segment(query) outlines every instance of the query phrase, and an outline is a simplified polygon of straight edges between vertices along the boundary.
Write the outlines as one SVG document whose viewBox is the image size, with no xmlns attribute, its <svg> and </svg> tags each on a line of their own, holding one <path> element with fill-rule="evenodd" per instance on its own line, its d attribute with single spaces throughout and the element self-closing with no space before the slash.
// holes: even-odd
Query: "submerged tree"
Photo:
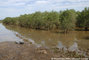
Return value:
<svg viewBox="0 0 89 60">
<path fill-rule="evenodd" d="M 53 12 L 49 12 L 47 16 L 47 18 L 46 22 L 47 20 L 46 24 L 48 25 L 48 29 L 56 29 L 59 25 L 60 24 L 59 20 L 59 16 L 58 12 L 52 11 Z"/>
<path fill-rule="evenodd" d="M 89 8 L 85 8 L 83 11 L 78 14 L 77 21 L 77 27 L 84 27 L 86 31 L 87 29 L 88 31 L 89 23 Z"/>
<path fill-rule="evenodd" d="M 62 28 L 65 32 L 69 32 L 68 31 L 73 29 L 75 26 L 80 27 L 84 27 L 86 31 L 88 29 L 89 25 L 89 8 L 85 8 L 82 12 L 77 11 L 76 13 L 76 11 L 72 9 L 58 12 L 54 11 L 49 12 L 45 11 L 46 12 L 40 12 L 40 11 L 30 14 L 25 14 L 18 17 L 8 17 L 3 20 L 3 23 L 6 24 L 13 25 L 17 25 L 21 27 L 24 27 L 33 29 L 37 29 L 52 30 Z M 76 21 L 77 19 L 77 23 Z"/>
<path fill-rule="evenodd" d="M 77 26 L 80 27 L 84 27 L 86 31 L 88 29 L 89 25 L 89 8 L 85 8 L 82 12 L 81 11 L 77 18 Z"/>
<path fill-rule="evenodd" d="M 75 27 L 76 19 L 76 15 L 75 10 L 67 10 L 62 12 L 61 11 L 60 20 L 61 24 L 61 28 L 66 32 L 68 32 L 68 31 L 73 29 Z"/>
</svg>

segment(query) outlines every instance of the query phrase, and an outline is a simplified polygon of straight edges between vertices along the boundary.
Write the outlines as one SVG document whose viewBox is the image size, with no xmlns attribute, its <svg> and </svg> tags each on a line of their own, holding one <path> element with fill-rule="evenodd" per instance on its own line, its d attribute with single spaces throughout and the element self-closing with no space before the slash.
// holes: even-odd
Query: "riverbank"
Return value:
<svg viewBox="0 0 89 60">
<path fill-rule="evenodd" d="M 37 49 L 36 46 L 26 43 L 22 45 L 18 44 L 17 44 L 14 42 L 3 42 L 1 43 L 0 44 L 0 60 L 50 60 L 51 57 L 53 57 L 53 54 L 49 51 L 44 48 L 41 48 Z"/>
<path fill-rule="evenodd" d="M 0 23 L 2 23 L 2 20 L 0 20 Z"/>
<path fill-rule="evenodd" d="M 0 45 L 0 60 L 50 60 L 52 58 L 65 58 L 70 57 L 68 58 L 75 57 L 81 57 L 81 58 L 85 56 L 79 55 L 78 55 L 74 52 L 69 52 L 69 51 L 66 53 L 62 52 L 64 51 L 59 50 L 56 48 L 52 50 L 48 49 L 44 47 L 36 47 L 35 45 L 31 44 L 30 44 L 26 42 L 23 44 L 17 44 L 14 42 L 1 42 Z"/>
</svg>

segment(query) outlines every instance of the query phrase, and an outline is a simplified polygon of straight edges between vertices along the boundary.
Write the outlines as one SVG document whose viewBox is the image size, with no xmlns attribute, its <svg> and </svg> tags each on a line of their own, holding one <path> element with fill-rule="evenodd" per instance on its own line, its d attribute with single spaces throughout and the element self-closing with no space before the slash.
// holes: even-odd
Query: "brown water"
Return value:
<svg viewBox="0 0 89 60">
<path fill-rule="evenodd" d="M 22 41 L 27 40 L 33 43 L 34 44 L 35 44 L 39 47 L 40 46 L 44 46 L 48 48 L 58 47 L 59 48 L 66 48 L 64 49 L 68 48 L 70 50 L 78 50 L 80 48 L 84 49 L 88 49 L 89 47 L 89 31 L 71 31 L 71 32 L 67 34 L 61 33 L 60 32 L 58 33 L 47 31 L 39 30 L 35 30 L 29 29 L 18 27 L 8 26 L 4 26 L 4 25 L 0 23 L 0 42 L 7 41 L 19 41 L 24 40 Z"/>
</svg>

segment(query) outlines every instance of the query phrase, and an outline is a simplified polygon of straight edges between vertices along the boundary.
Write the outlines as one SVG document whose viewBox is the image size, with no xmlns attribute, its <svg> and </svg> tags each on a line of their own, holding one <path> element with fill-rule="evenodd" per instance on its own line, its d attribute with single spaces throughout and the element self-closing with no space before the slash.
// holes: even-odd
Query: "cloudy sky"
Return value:
<svg viewBox="0 0 89 60">
<path fill-rule="evenodd" d="M 68 9 L 72 9 L 79 10 L 80 11 L 84 9 L 84 7 L 89 7 L 89 0 L 0 0 L 0 18 L 2 19 L 6 17 L 13 17 L 21 15 L 21 14 L 25 14 L 32 13 L 36 11 L 43 11 L 41 12 L 45 11 L 49 11 L 53 10 L 58 11 Z"/>
</svg>

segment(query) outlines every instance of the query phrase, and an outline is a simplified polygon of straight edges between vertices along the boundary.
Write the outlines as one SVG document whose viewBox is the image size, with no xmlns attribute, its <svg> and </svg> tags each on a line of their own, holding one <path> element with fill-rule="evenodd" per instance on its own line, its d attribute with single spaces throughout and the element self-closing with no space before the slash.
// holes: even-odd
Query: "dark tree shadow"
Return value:
<svg viewBox="0 0 89 60">
<path fill-rule="evenodd" d="M 89 40 L 89 36 L 87 36 L 82 39 L 84 39 Z"/>
<path fill-rule="evenodd" d="M 75 29 L 75 31 L 89 31 L 89 29 Z"/>
</svg>

